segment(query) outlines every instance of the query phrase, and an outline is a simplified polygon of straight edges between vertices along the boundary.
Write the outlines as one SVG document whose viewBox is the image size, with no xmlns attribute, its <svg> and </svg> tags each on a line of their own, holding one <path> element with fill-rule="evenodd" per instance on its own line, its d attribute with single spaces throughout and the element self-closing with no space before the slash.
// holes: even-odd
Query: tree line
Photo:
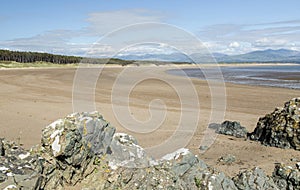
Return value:
<svg viewBox="0 0 300 190">
<path fill-rule="evenodd" d="M 48 62 L 56 64 L 78 63 L 81 61 L 82 57 L 73 56 L 59 55 L 51 54 L 47 53 L 31 52 L 9 51 L 11 50 L 0 50 L 0 61 L 13 61 L 23 63 L 42 62 Z"/>
<path fill-rule="evenodd" d="M 124 66 L 125 65 L 131 64 L 134 62 L 132 61 L 127 60 L 123 60 L 116 58 L 88 58 L 84 57 L 74 56 L 59 55 L 46 53 L 32 52 L 11 51 L 9 50 L 0 50 L 0 61 L 13 61 L 23 63 L 45 62 L 47 62 L 55 64 L 66 64 L 79 63 L 84 62 L 82 63 L 97 64 L 119 64 Z"/>
</svg>

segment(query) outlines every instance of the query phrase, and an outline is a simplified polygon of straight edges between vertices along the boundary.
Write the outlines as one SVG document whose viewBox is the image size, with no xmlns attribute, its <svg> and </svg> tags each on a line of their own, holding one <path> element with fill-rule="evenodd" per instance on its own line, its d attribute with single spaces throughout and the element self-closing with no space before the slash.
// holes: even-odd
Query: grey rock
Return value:
<svg viewBox="0 0 300 190">
<path fill-rule="evenodd" d="M 54 188 L 58 186 L 63 186 L 64 183 L 71 185 L 74 185 L 83 179 L 95 169 L 94 161 L 96 156 L 103 155 L 107 153 L 115 131 L 115 129 L 107 122 L 103 118 L 97 111 L 92 113 L 75 113 L 67 116 L 66 118 L 57 120 L 45 128 L 42 133 L 42 146 L 38 149 L 42 152 L 44 172 L 42 173 L 46 176 L 44 179 L 45 188 Z"/>
<path fill-rule="evenodd" d="M 246 138 L 248 132 L 246 128 L 240 125 L 240 123 L 236 121 L 224 121 L 221 125 L 219 124 L 212 124 L 214 125 L 209 127 L 212 128 L 217 128 L 216 131 L 216 133 L 227 135 L 233 136 L 239 138 Z"/>
<path fill-rule="evenodd" d="M 297 158 L 291 158 L 290 160 L 293 162 L 299 162 L 300 160 Z"/>
<path fill-rule="evenodd" d="M 277 108 L 271 113 L 264 116 L 260 118 L 254 131 L 249 136 L 251 140 L 259 141 L 263 144 L 268 146 L 272 146 L 282 148 L 293 148 L 300 151 L 300 118 L 299 120 L 300 114 L 300 98 L 294 98 L 289 101 L 285 103 L 283 108 Z"/>
<path fill-rule="evenodd" d="M 104 172 L 108 169 L 102 169 L 108 167 L 102 165 L 99 170 L 86 178 L 83 182 L 85 189 L 187 189 L 185 190 L 194 189 L 231 189 L 236 190 L 234 182 L 223 174 L 210 169 L 205 163 L 186 149 L 181 149 L 165 156 L 154 165 L 144 168 L 135 168 L 119 167 L 114 171 Z"/>
<path fill-rule="evenodd" d="M 127 134 L 121 133 L 116 133 L 113 137 L 112 141 L 110 144 L 110 152 L 107 156 L 107 160 L 109 161 L 109 166 L 113 168 L 114 170 L 117 166 L 118 167 L 141 168 L 148 167 L 153 163 L 155 163 L 155 160 L 147 155 L 145 151 L 142 147 L 138 145 L 137 140 L 132 136 Z"/>
<path fill-rule="evenodd" d="M 294 169 L 294 168 L 290 166 L 286 166 L 283 164 L 276 164 L 274 171 L 272 176 L 274 181 L 278 187 L 280 189 L 289 190 L 293 190 L 300 189 L 300 172 L 298 169 Z"/>
<path fill-rule="evenodd" d="M 41 186 L 42 178 L 39 174 L 33 176 L 21 175 L 16 175 L 13 177 L 17 187 L 21 188 L 22 189 L 39 189 Z"/>
<path fill-rule="evenodd" d="M 189 152 L 187 154 L 183 155 L 182 155 L 173 161 L 171 169 L 171 171 L 175 173 L 178 177 L 186 176 L 187 173 L 193 169 L 193 167 L 197 167 L 202 169 L 206 169 L 207 168 L 206 164 L 203 164 L 201 160 L 201 163 L 198 162 L 200 162 L 198 158 L 193 155 L 193 154 Z M 190 173 L 192 173 L 191 171 Z"/>
<path fill-rule="evenodd" d="M 0 156 L 4 156 L 5 154 L 4 146 L 2 141 L 4 140 L 2 139 L 0 139 Z"/>
<path fill-rule="evenodd" d="M 0 172 L 0 183 L 1 183 L 7 180 L 8 176 L 7 178 L 7 175 L 3 174 L 5 173 Z"/>
<path fill-rule="evenodd" d="M 208 146 L 203 145 L 199 147 L 199 150 L 204 151 L 202 150 L 207 150 L 208 148 Z"/>
<path fill-rule="evenodd" d="M 236 161 L 236 157 L 234 155 L 228 154 L 224 156 L 221 156 L 218 160 L 219 162 L 225 165 L 229 165 L 235 162 Z"/>
<path fill-rule="evenodd" d="M 268 176 L 259 168 L 256 167 L 251 170 L 247 170 L 241 171 L 240 172 L 237 176 L 233 178 L 233 180 L 237 188 L 241 190 L 274 190 L 278 189 L 278 188 L 271 177 Z"/>
<path fill-rule="evenodd" d="M 64 189 L 64 185 L 75 185 L 94 171 L 97 165 L 95 161 L 98 157 L 103 156 L 108 152 L 115 130 L 109 123 L 105 121 L 99 113 L 96 112 L 92 113 L 75 113 L 70 115 L 63 119 L 58 120 L 43 129 L 42 136 L 41 145 L 32 147 L 30 151 L 26 151 L 21 147 L 12 142 L 5 141 L 3 140 L 1 145 L 5 151 L 4 155 L 0 157 L 0 190 L 9 187 L 14 187 L 18 189 Z"/>
<path fill-rule="evenodd" d="M 42 139 L 42 145 L 48 152 L 52 152 L 54 157 L 65 156 L 69 157 L 80 147 L 84 144 L 96 155 L 106 153 L 111 142 L 115 131 L 115 128 L 111 126 L 108 122 L 104 120 L 102 116 L 97 112 L 91 113 L 74 113 L 69 115 L 64 119 L 60 119 L 54 122 L 48 126 L 43 130 Z M 66 139 L 66 142 L 62 141 Z"/>
<path fill-rule="evenodd" d="M 6 153 L 0 157 L 0 189 L 4 189 L 8 187 L 14 187 L 18 189 L 40 189 L 40 182 L 42 177 L 38 171 L 36 171 L 34 165 L 32 164 L 37 158 L 36 156 L 25 150 L 21 147 L 16 145 L 16 143 L 4 140 L 2 140 L 2 146 Z"/>
</svg>

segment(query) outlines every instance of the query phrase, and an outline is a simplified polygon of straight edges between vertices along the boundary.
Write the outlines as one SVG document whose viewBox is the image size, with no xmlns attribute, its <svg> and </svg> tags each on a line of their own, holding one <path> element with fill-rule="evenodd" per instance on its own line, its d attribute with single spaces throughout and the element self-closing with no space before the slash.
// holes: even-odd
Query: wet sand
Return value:
<svg viewBox="0 0 300 190">
<path fill-rule="evenodd" d="M 276 87 L 285 88 L 300 89 L 300 64 L 276 64 L 272 65 L 264 64 L 260 65 L 258 64 L 250 65 L 252 64 L 238 65 L 234 65 L 228 64 L 224 65 L 220 64 L 223 77 L 224 81 L 229 83 L 250 85 L 259 86 Z M 187 75 L 191 77 L 202 79 L 207 79 L 207 74 L 212 76 L 217 75 L 218 70 L 213 67 L 205 67 L 205 69 L 201 68 L 201 70 L 192 68 L 190 69 L 184 69 L 184 74 L 182 71 L 174 70 L 168 71 L 168 73 L 178 75 Z"/>
<path fill-rule="evenodd" d="M 26 148 L 39 143 L 42 129 L 48 124 L 73 112 L 72 99 L 73 80 L 76 69 L 50 68 L 52 69 L 22 69 L 0 70 L 0 136 L 22 143 Z M 158 99 L 164 102 L 167 109 L 166 115 L 159 128 L 151 133 L 138 133 L 125 129 L 113 112 L 111 95 L 114 83 L 121 74 L 124 68 L 120 67 L 108 67 L 104 69 L 97 83 L 95 97 L 97 110 L 120 132 L 124 132 L 134 135 L 142 146 L 151 147 L 160 144 L 171 136 L 177 128 L 181 112 L 180 99 L 174 88 L 163 81 L 172 81 L 176 87 L 184 88 L 191 79 L 180 76 L 167 75 L 165 71 L 173 68 L 150 66 L 148 67 L 126 67 L 126 76 L 122 80 L 120 85 L 126 89 L 131 87 L 131 79 L 138 79 L 149 74 L 153 77 L 143 81 L 134 86 L 129 96 L 130 113 L 135 119 L 146 122 L 150 118 L 149 105 L 152 100 Z M 219 135 L 212 146 L 203 154 L 199 154 L 199 146 L 205 130 L 209 122 L 209 117 L 212 109 L 210 91 L 206 81 L 196 79 L 192 79 L 200 105 L 199 121 L 193 137 L 186 147 L 210 165 L 230 175 L 236 174 L 240 169 L 258 166 L 262 168 L 270 175 L 274 167 L 274 163 L 281 162 L 288 164 L 293 164 L 290 159 L 300 157 L 300 152 L 293 150 L 285 150 L 277 148 L 263 146 L 258 143 L 226 136 Z M 226 106 L 225 119 L 238 121 L 250 131 L 254 129 L 258 118 L 272 111 L 277 107 L 282 106 L 284 102 L 294 97 L 300 96 L 300 90 L 230 84 L 226 84 Z M 194 99 L 190 99 L 191 94 L 187 91 L 180 97 L 185 99 L 191 115 L 198 111 Z M 218 158 L 227 154 L 235 155 L 238 161 L 229 166 L 218 164 Z M 117 94 L 115 98 L 119 101 L 119 105 L 127 107 L 127 94 Z M 153 110 L 161 111 L 159 106 L 153 104 Z M 157 79 L 163 76 L 163 80 Z"/>
</svg>

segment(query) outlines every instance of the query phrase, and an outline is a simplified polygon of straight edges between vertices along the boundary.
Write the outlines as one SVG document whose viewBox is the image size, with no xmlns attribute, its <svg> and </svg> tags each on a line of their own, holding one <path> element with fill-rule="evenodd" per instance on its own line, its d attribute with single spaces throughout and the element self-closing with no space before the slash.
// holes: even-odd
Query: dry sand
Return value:
<svg viewBox="0 0 300 190">
<path fill-rule="evenodd" d="M 26 148 L 39 143 L 42 129 L 48 124 L 73 112 L 72 101 L 72 91 L 75 69 L 51 68 L 53 69 L 6 69 L 0 70 L 0 136 L 22 143 Z M 143 134 L 130 131 L 126 129 L 118 122 L 111 105 L 111 95 L 113 84 L 124 68 L 120 67 L 106 67 L 98 80 L 95 96 L 97 109 L 119 132 L 125 132 L 134 135 L 142 146 L 149 147 L 160 144 L 173 134 L 179 122 L 181 112 L 180 105 L 180 99 L 175 90 L 169 85 L 161 80 L 156 79 L 163 77 L 163 81 L 173 81 L 176 87 L 184 89 L 190 79 L 184 77 L 168 75 L 164 72 L 171 66 L 160 67 L 150 66 L 148 67 L 126 67 L 127 75 L 121 81 L 122 90 L 133 86 L 129 83 L 131 79 L 139 79 L 144 76 L 151 75 L 151 79 L 145 80 L 134 86 L 129 96 L 130 114 L 138 120 L 145 121 L 150 118 L 149 103 L 156 98 L 163 101 L 167 108 L 166 116 L 159 128 L 153 132 Z M 258 143 L 221 135 L 218 136 L 214 143 L 204 154 L 200 154 L 198 149 L 205 130 L 209 121 L 211 110 L 211 95 L 206 82 L 196 79 L 192 79 L 195 88 L 200 102 L 200 119 L 193 137 L 187 146 L 191 150 L 207 163 L 230 175 L 236 174 L 240 169 L 260 166 L 270 175 L 276 162 L 283 162 L 287 164 L 295 164 L 290 161 L 291 158 L 300 158 L 300 152 L 293 150 L 285 150 L 277 148 L 263 146 Z M 226 97 L 227 105 L 225 119 L 240 121 L 250 132 L 255 128 L 258 118 L 272 111 L 277 107 L 282 106 L 284 102 L 294 97 L 300 96 L 300 90 L 250 86 L 231 84 L 226 84 Z M 188 90 L 182 96 L 192 116 L 199 111 Z M 235 155 L 238 161 L 229 166 L 218 163 L 218 158 L 227 154 Z M 116 95 L 120 105 L 126 108 L 127 96 L 121 93 Z M 154 107 L 153 110 L 160 111 L 160 107 Z"/>
</svg>

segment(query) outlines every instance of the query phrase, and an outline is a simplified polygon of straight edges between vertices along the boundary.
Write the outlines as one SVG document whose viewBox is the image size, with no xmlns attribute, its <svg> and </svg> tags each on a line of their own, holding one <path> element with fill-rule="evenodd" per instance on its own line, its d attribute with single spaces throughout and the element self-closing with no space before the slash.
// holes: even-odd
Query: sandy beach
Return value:
<svg viewBox="0 0 300 190">
<path fill-rule="evenodd" d="M 171 81 L 177 86 L 184 89 L 186 84 L 191 80 L 195 88 L 200 105 L 199 121 L 193 137 L 186 147 L 196 154 L 207 163 L 231 176 L 237 173 L 240 169 L 260 167 L 270 175 L 274 167 L 274 163 L 281 162 L 293 165 L 290 159 L 300 157 L 300 151 L 288 150 L 263 146 L 258 143 L 235 138 L 228 136 L 219 135 L 212 146 L 203 154 L 199 154 L 199 146 L 205 130 L 208 124 L 211 111 L 211 94 L 206 81 L 170 75 L 164 72 L 172 66 L 148 66 L 146 67 L 126 67 L 126 74 L 122 73 L 125 67 L 107 67 L 103 69 L 96 86 L 95 96 L 96 108 L 112 125 L 116 127 L 118 132 L 124 132 L 134 135 L 142 147 L 149 147 L 158 145 L 170 137 L 178 125 L 181 112 L 180 105 L 181 100 L 173 87 L 164 81 Z M 27 148 L 39 143 L 42 129 L 48 124 L 73 112 L 72 99 L 73 82 L 76 69 L 72 68 L 43 69 L 0 69 L 0 136 L 21 143 Z M 251 86 L 232 84 L 226 84 L 226 106 L 225 119 L 238 121 L 250 131 L 254 129 L 259 118 L 279 107 L 292 98 L 300 96 L 300 90 L 285 89 L 281 88 Z M 158 129 L 150 133 L 139 133 L 128 130 L 120 123 L 111 106 L 112 101 L 111 96 L 114 83 L 119 75 L 128 76 L 123 78 L 120 85 L 125 89 L 132 88 L 129 98 L 130 113 L 136 120 L 147 121 L 151 116 L 149 112 L 149 105 L 152 100 L 158 99 L 165 104 L 167 111 L 164 119 Z M 218 158 L 227 154 L 235 155 L 238 160 L 229 166 L 218 163 Z M 192 113 L 197 110 L 193 99 L 189 99 L 191 93 L 187 92 L 180 97 L 185 99 L 186 105 Z M 126 107 L 127 95 L 118 93 L 115 98 L 120 100 L 119 104 Z M 152 77 L 138 83 L 133 87 L 130 83 L 132 79 L 139 79 L 148 75 Z M 154 106 L 154 110 L 161 109 Z"/>
</svg>

